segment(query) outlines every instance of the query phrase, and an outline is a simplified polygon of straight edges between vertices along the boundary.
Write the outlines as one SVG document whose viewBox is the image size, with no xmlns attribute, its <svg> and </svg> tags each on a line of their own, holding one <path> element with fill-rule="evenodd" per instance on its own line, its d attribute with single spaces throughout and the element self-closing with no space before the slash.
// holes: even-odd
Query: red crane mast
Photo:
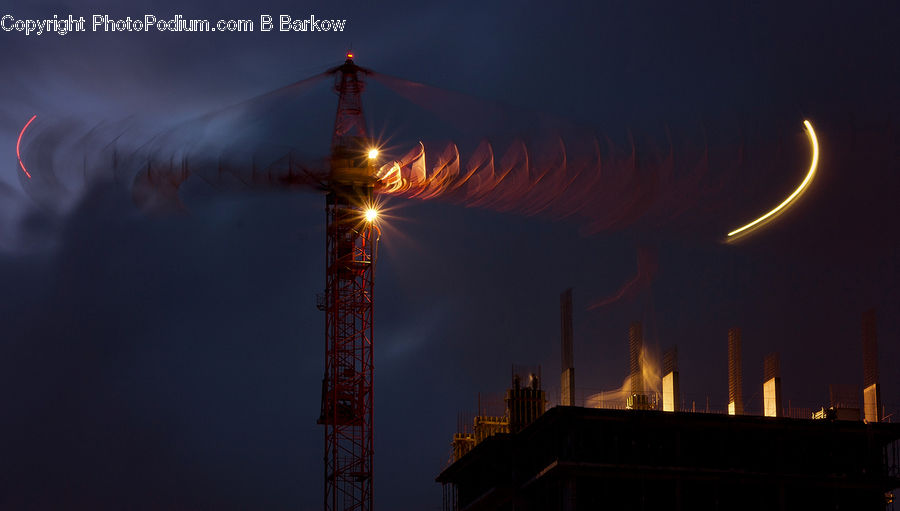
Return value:
<svg viewBox="0 0 900 511">
<path fill-rule="evenodd" d="M 318 422 L 325 426 L 324 474 L 325 478 L 324 510 L 372 510 L 373 452 L 373 335 L 374 331 L 373 298 L 374 271 L 379 234 L 373 198 L 377 153 L 366 134 L 361 99 L 364 83 L 362 77 L 369 72 L 353 63 L 353 54 L 348 54 L 345 63 L 329 71 L 335 75 L 335 87 L 339 100 L 332 143 L 330 172 L 326 185 L 326 291 L 317 304 L 326 314 L 325 374 L 323 379 L 321 415 Z"/>
</svg>

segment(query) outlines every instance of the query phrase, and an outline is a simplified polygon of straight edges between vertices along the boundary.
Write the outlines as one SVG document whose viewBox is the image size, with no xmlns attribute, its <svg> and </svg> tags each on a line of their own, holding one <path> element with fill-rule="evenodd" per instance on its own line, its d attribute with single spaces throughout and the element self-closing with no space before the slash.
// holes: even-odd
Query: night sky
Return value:
<svg viewBox="0 0 900 511">
<path fill-rule="evenodd" d="M 434 478 L 446 464 L 459 412 L 474 411 L 478 392 L 498 395 L 509 384 L 510 364 L 541 364 L 551 402 L 559 390 L 559 293 L 574 287 L 576 380 L 580 396 L 621 386 L 627 371 L 627 327 L 641 319 L 652 351 L 676 345 L 686 402 L 724 410 L 727 399 L 727 328 L 743 327 L 744 397 L 749 409 L 759 409 L 764 355 L 780 351 L 784 398 L 799 409 L 828 406 L 828 384 L 862 384 L 861 312 L 877 308 L 881 380 L 888 412 L 900 410 L 900 242 L 900 98 L 900 3 L 765 2 L 752 7 L 655 2 L 545 4 L 533 2 L 355 3 L 238 2 L 56 1 L 4 0 L 0 12 L 19 19 L 93 15 L 241 19 L 270 15 L 348 19 L 344 33 L 84 33 L 29 35 L 1 31 L 0 153 L 0 324 L 0 508 L 317 509 L 321 508 L 323 428 L 317 425 L 324 360 L 324 316 L 314 305 L 324 286 L 324 196 L 314 189 L 278 191 L 211 184 L 192 175 L 180 188 L 181 211 L 147 211 L 135 205 L 129 161 L 113 169 L 111 155 L 143 154 L 163 159 L 213 155 L 237 166 L 294 148 L 313 169 L 327 157 L 337 99 L 327 79 L 246 101 L 339 65 L 351 45 L 358 63 L 390 79 L 371 81 L 363 99 L 370 131 L 399 154 L 422 140 L 471 148 L 480 140 L 527 139 L 537 153 L 558 137 L 597 136 L 646 163 L 671 155 L 684 169 L 706 160 L 702 193 L 674 188 L 655 196 L 648 214 L 622 215 L 610 226 L 596 220 L 628 202 L 616 194 L 578 198 L 591 203 L 580 215 L 524 214 L 513 204 L 389 198 L 376 276 L 376 367 L 375 502 L 379 509 L 439 509 L 441 495 Z M 803 119 L 815 125 L 822 151 L 819 172 L 807 193 L 777 221 L 737 243 L 723 244 L 724 234 L 777 204 L 804 178 L 810 157 Z M 14 153 L 19 130 L 34 113 L 33 133 L 21 145 L 32 179 L 24 178 Z M 612 300 L 627 282 L 637 283 Z"/>
</svg>

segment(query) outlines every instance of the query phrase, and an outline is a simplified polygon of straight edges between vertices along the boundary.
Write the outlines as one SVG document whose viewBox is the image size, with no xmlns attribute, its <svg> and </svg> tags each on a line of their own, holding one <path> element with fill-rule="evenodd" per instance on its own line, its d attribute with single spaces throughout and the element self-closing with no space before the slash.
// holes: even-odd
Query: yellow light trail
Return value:
<svg viewBox="0 0 900 511">
<path fill-rule="evenodd" d="M 808 173 L 797 189 L 781 203 L 773 209 L 755 220 L 743 226 L 728 233 L 727 237 L 732 237 L 753 227 L 758 225 L 773 216 L 786 207 L 804 191 L 812 180 L 816 172 L 819 156 L 819 148 L 817 138 L 813 128 L 811 124 L 808 120 L 804 120 L 804 124 L 807 130 L 813 151 L 811 164 Z"/>
</svg>

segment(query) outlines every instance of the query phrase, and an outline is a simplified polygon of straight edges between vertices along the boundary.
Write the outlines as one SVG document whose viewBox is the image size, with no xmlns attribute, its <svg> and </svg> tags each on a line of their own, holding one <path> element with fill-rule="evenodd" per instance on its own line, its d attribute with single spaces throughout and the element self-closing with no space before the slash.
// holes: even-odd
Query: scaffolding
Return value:
<svg viewBox="0 0 900 511">
<path fill-rule="evenodd" d="M 728 415 L 742 415 L 744 412 L 743 404 L 742 379 L 741 335 L 741 328 L 734 327 L 729 329 L 728 334 L 728 378 L 729 394 Z"/>
<path fill-rule="evenodd" d="M 570 288 L 560 295 L 561 317 L 561 369 L 560 404 L 564 406 L 573 406 L 575 387 L 573 337 L 572 302 L 572 289 Z"/>
<path fill-rule="evenodd" d="M 882 419 L 881 408 L 881 392 L 878 374 L 876 313 L 873 308 L 862 314 L 862 335 L 864 375 L 863 393 L 864 403 L 864 417 L 867 422 L 878 422 Z"/>
<path fill-rule="evenodd" d="M 513 366 L 512 373 L 512 384 L 506 395 L 507 415 L 509 422 L 509 432 L 517 433 L 545 412 L 546 405 L 546 393 L 541 387 L 541 367 L 532 368 L 521 366 Z"/>
<path fill-rule="evenodd" d="M 457 430 L 451 441 L 450 463 L 456 462 L 467 454 L 476 446 L 495 435 L 514 433 L 521 431 L 544 413 L 547 405 L 546 394 L 541 387 L 541 366 L 517 366 L 513 365 L 512 370 L 512 382 L 502 401 L 483 397 L 479 392 L 478 399 L 478 412 L 473 416 L 471 421 L 466 420 L 461 412 L 458 417 Z"/>
</svg>

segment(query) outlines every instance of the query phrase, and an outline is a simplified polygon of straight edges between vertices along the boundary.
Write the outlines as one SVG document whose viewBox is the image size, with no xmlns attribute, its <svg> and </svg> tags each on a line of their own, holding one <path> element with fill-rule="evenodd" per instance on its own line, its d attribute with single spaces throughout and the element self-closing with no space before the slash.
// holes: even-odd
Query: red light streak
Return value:
<svg viewBox="0 0 900 511">
<path fill-rule="evenodd" d="M 596 300 L 588 306 L 588 310 L 600 308 L 614 303 L 624 298 L 628 298 L 632 297 L 639 291 L 649 286 L 652 282 L 658 269 L 658 264 L 657 255 L 655 251 L 648 248 L 640 248 L 638 251 L 638 268 L 637 275 L 632 279 L 626 283 L 613 295 L 602 299 Z"/>
<path fill-rule="evenodd" d="M 22 129 L 18 137 L 16 148 L 16 153 L 19 164 L 21 168 L 27 177 L 31 180 L 31 176 L 24 165 L 21 159 L 20 152 L 20 145 L 23 135 L 26 130 L 36 117 L 34 114 L 28 121 Z"/>
</svg>

